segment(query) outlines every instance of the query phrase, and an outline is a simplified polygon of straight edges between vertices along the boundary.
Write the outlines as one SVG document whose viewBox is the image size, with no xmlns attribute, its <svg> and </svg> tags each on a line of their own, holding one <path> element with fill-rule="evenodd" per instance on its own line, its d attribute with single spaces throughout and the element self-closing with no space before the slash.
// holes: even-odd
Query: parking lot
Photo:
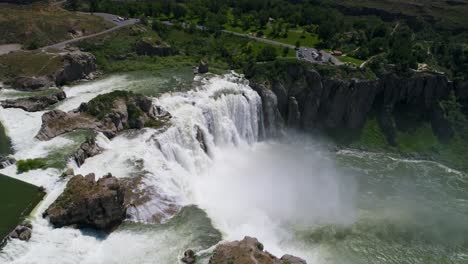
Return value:
<svg viewBox="0 0 468 264">
<path fill-rule="evenodd" d="M 330 54 L 324 51 L 315 49 L 316 48 L 310 48 L 302 47 L 298 49 L 297 48 L 296 55 L 298 59 L 307 61 L 313 63 L 323 64 L 342 65 L 343 63 L 336 58 Z"/>
</svg>

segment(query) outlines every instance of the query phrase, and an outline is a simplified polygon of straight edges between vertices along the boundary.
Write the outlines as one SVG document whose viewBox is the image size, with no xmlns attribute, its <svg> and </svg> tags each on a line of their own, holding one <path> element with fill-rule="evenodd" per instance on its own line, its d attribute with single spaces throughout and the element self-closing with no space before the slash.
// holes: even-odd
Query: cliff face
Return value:
<svg viewBox="0 0 468 264">
<path fill-rule="evenodd" d="M 358 133 L 363 127 L 370 114 L 376 117 L 382 130 L 385 134 L 389 143 L 395 146 L 395 135 L 396 129 L 405 131 L 420 122 L 429 122 L 435 135 L 442 141 L 450 139 L 453 135 L 453 131 L 445 117 L 439 102 L 448 98 L 453 90 L 458 94 L 468 94 L 468 92 L 455 85 L 444 76 L 423 74 L 409 78 L 400 78 L 394 75 L 389 75 L 377 80 L 344 80 L 324 78 L 317 71 L 298 66 L 293 66 L 286 69 L 286 78 L 278 79 L 266 84 L 277 97 L 277 108 L 285 124 L 291 127 L 296 127 L 306 131 L 345 131 L 351 133 Z M 252 86 L 256 89 L 263 84 L 254 83 Z M 265 102 L 265 97 L 260 94 Z"/>
</svg>

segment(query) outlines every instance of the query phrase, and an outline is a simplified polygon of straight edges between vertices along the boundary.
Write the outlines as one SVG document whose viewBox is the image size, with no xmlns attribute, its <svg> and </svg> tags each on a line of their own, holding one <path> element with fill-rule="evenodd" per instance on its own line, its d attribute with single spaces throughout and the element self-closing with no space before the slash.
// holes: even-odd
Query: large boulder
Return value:
<svg viewBox="0 0 468 264">
<path fill-rule="evenodd" d="M 45 113 L 42 117 L 42 126 L 36 137 L 41 140 L 48 140 L 62 134 L 78 129 L 89 129 L 101 132 L 109 138 L 116 136 L 118 132 L 127 129 L 139 129 L 146 127 L 160 128 L 166 125 L 171 117 L 169 113 L 154 105 L 151 99 L 145 96 L 125 91 L 115 91 L 108 94 L 99 95 L 88 103 L 84 103 L 76 110 L 67 113 L 59 110 L 55 110 Z"/>
<path fill-rule="evenodd" d="M 94 173 L 85 176 L 77 175 L 71 178 L 64 191 L 50 207 L 45 211 L 44 216 L 48 217 L 51 223 L 56 227 L 70 226 L 95 228 L 101 230 L 109 231 L 116 227 L 125 219 L 126 213 L 126 209 L 124 205 L 124 195 L 125 191 L 123 185 L 121 185 L 118 179 L 109 174 L 96 181 Z"/>
<path fill-rule="evenodd" d="M 55 83 L 58 87 L 67 83 L 85 78 L 90 74 L 96 71 L 97 67 L 96 63 L 96 59 L 93 54 L 86 52 L 76 51 L 71 52 L 67 53 L 63 56 L 63 66 L 60 70 L 56 72 L 54 76 Z"/>
<path fill-rule="evenodd" d="M 9 235 L 9 238 L 12 239 L 18 239 L 24 241 L 29 241 L 32 235 L 32 224 L 27 221 L 24 222 L 16 227 Z"/>
<path fill-rule="evenodd" d="M 157 56 L 163 57 L 168 56 L 172 56 L 173 52 L 171 47 L 165 43 L 159 40 L 155 40 L 150 38 L 145 38 L 140 41 L 136 46 L 136 52 L 138 55 Z"/>
<path fill-rule="evenodd" d="M 47 76 L 31 77 L 25 76 L 21 76 L 14 79 L 11 85 L 15 89 L 23 91 L 32 91 L 50 87 L 55 83 Z"/>
<path fill-rule="evenodd" d="M 43 114 L 42 119 L 42 125 L 40 130 L 36 136 L 37 139 L 42 140 L 48 140 L 62 134 L 73 131 L 77 129 L 97 129 L 97 125 L 95 119 L 91 117 L 77 113 L 67 113 L 60 110 L 53 110 Z"/>
<path fill-rule="evenodd" d="M 85 142 L 81 144 L 78 150 L 74 153 L 73 157 L 75 161 L 79 168 L 83 163 L 84 163 L 87 158 L 92 157 L 101 153 L 102 152 L 102 148 L 97 144 L 95 138 L 91 137 L 92 138 L 87 138 Z"/>
<path fill-rule="evenodd" d="M 198 66 L 197 71 L 199 74 L 203 74 L 208 73 L 209 69 L 209 64 L 205 60 L 201 60 Z"/>
<path fill-rule="evenodd" d="M 266 251 L 264 251 L 263 244 L 259 242 L 256 238 L 246 236 L 242 241 L 236 241 L 220 244 L 216 247 L 209 261 L 209 264 L 256 264 L 260 263 L 265 264 L 306 264 L 306 261 L 300 258 L 289 255 L 285 255 L 280 258 L 278 258 Z"/>
<path fill-rule="evenodd" d="M 59 91 L 54 94 L 50 95 L 38 96 L 29 97 L 25 98 L 11 99 L 1 101 L 0 103 L 3 108 L 19 108 L 29 112 L 41 111 L 52 105 L 53 105 L 65 99 L 66 95 L 64 91 Z"/>
</svg>

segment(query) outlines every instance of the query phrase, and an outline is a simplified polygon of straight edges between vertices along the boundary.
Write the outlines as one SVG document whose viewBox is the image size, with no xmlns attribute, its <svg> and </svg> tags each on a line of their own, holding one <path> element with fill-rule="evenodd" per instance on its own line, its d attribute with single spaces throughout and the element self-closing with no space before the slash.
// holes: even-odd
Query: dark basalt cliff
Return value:
<svg viewBox="0 0 468 264">
<path fill-rule="evenodd" d="M 350 135 L 357 133 L 362 129 L 368 117 L 373 114 L 377 119 L 390 144 L 395 146 L 395 129 L 405 130 L 420 122 L 429 122 L 435 135 L 442 141 L 448 141 L 453 135 L 453 130 L 446 118 L 441 107 L 440 102 L 448 99 L 452 92 L 461 98 L 468 99 L 467 83 L 456 85 L 443 76 L 431 74 L 417 74 L 412 77 L 402 78 L 392 74 L 384 76 L 378 80 L 361 80 L 353 79 L 349 80 L 333 79 L 321 76 L 317 71 L 298 65 L 293 65 L 285 69 L 286 73 L 280 78 L 263 83 L 251 83 L 252 87 L 258 91 L 264 103 L 264 107 L 269 107 L 276 102 L 280 117 L 274 119 L 278 122 L 306 131 L 317 132 L 345 131 Z M 272 114 L 265 114 L 265 119 L 271 119 Z M 276 99 L 271 99 L 271 91 L 276 95 Z M 268 109 L 266 113 L 272 113 L 276 109 Z M 272 122 L 266 122 L 267 127 L 271 126 Z"/>
</svg>

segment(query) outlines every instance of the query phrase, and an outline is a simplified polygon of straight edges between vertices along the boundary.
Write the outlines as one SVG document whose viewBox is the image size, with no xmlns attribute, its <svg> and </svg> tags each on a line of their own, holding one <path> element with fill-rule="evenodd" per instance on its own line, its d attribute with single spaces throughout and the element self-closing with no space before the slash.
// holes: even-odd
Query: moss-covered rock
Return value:
<svg viewBox="0 0 468 264">
<path fill-rule="evenodd" d="M 74 225 L 78 227 L 89 227 L 108 231 L 111 230 L 120 224 L 126 216 L 126 209 L 124 205 L 124 195 L 125 191 L 123 185 L 121 185 L 118 179 L 109 174 L 103 177 L 96 182 L 94 173 L 86 176 L 77 175 L 70 179 L 65 190 L 49 208 L 45 211 L 44 216 L 49 217 L 50 222 L 56 227 L 60 227 Z"/>
<path fill-rule="evenodd" d="M 146 127 L 160 128 L 168 124 L 171 117 L 169 113 L 154 105 L 151 99 L 145 96 L 127 91 L 115 91 L 110 93 L 98 96 L 89 102 L 81 104 L 78 110 L 67 113 L 59 110 L 55 110 L 45 113 L 42 118 L 43 123 L 41 129 L 36 137 L 41 140 L 48 140 L 58 135 L 78 129 L 90 129 L 104 133 L 107 137 L 112 138 L 119 132 L 126 129 L 140 129 Z"/>
</svg>

